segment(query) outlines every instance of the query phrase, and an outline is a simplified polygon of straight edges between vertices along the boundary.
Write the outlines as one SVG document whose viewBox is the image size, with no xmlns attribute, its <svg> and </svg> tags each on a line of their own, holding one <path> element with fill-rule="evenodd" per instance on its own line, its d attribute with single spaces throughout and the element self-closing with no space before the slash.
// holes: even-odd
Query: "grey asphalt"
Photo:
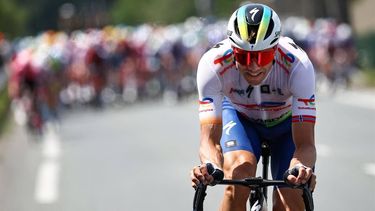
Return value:
<svg viewBox="0 0 375 211">
<path fill-rule="evenodd" d="M 193 190 L 190 186 L 189 175 L 190 168 L 198 163 L 199 125 L 196 99 L 174 105 L 166 105 L 160 102 L 147 102 L 135 105 L 109 108 L 101 111 L 89 110 L 78 110 L 65 114 L 57 133 L 61 144 L 61 155 L 58 161 L 60 167 L 58 185 L 58 198 L 51 204 L 42 204 L 35 200 L 35 183 L 38 172 L 38 167 L 43 160 L 42 153 L 43 139 L 35 137 L 28 137 L 23 128 L 13 125 L 0 140 L 0 211 L 103 211 L 134 210 L 138 211 L 155 210 L 192 210 Z M 336 102 L 329 96 L 317 97 L 318 114 L 316 132 L 316 138 L 319 152 L 316 170 L 318 177 L 318 184 L 315 194 L 316 210 L 375 210 L 375 176 L 364 172 L 365 163 L 375 163 L 374 151 L 375 147 L 375 109 L 360 107 Z M 206 204 L 206 210 L 216 210 L 222 194 L 222 187 L 209 188 Z"/>
</svg>

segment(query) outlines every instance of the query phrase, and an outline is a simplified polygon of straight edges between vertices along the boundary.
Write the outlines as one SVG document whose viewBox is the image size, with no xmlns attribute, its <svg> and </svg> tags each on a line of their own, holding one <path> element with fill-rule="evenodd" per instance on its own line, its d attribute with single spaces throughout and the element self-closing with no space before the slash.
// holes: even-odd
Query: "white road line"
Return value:
<svg viewBox="0 0 375 211">
<path fill-rule="evenodd" d="M 59 186 L 60 162 L 59 158 L 61 157 L 61 146 L 59 138 L 54 129 L 48 126 L 45 132 L 43 140 L 42 151 L 43 160 L 39 167 L 36 179 L 35 190 L 34 197 L 37 202 L 43 204 L 50 204 L 55 202 L 58 200 L 59 190 Z"/>
<path fill-rule="evenodd" d="M 50 204 L 56 202 L 58 198 L 58 192 L 59 174 L 60 168 L 57 162 L 52 160 L 48 161 L 44 161 L 40 167 L 39 167 L 36 184 L 35 193 L 35 199 L 38 203 L 45 204 Z"/>
<path fill-rule="evenodd" d="M 367 163 L 365 164 L 364 164 L 363 168 L 366 174 L 373 176 L 375 176 L 375 163 Z"/>
<path fill-rule="evenodd" d="M 58 136 L 53 130 L 46 133 L 45 136 L 43 144 L 42 155 L 45 157 L 43 158 L 52 159 L 57 159 L 59 158 L 61 154 L 61 150 L 60 141 Z"/>
</svg>

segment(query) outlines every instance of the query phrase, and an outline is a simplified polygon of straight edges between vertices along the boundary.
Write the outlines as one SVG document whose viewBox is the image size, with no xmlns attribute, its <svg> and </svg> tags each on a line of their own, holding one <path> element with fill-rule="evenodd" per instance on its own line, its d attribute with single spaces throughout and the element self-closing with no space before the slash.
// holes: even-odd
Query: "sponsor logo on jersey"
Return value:
<svg viewBox="0 0 375 211">
<path fill-rule="evenodd" d="M 223 65 L 233 63 L 234 60 L 232 54 L 233 54 L 233 50 L 232 49 L 228 49 L 227 52 L 226 50 L 223 56 L 218 58 L 214 60 L 214 64 L 220 64 L 221 66 L 225 66 Z"/>
<path fill-rule="evenodd" d="M 213 100 L 212 98 L 207 97 L 203 98 L 203 99 L 199 101 L 199 112 L 207 112 L 214 111 Z"/>
<path fill-rule="evenodd" d="M 294 55 L 290 53 L 291 52 L 286 53 L 279 48 L 278 47 L 278 52 L 279 52 L 276 56 L 276 63 L 282 67 L 285 72 L 289 74 L 289 69 L 291 69 L 292 65 L 295 61 L 296 59 Z"/>
<path fill-rule="evenodd" d="M 298 99 L 298 102 L 303 102 L 305 106 L 315 106 L 315 97 L 313 94 L 309 99 L 305 99 L 301 98 Z"/>
<path fill-rule="evenodd" d="M 200 102 L 199 100 L 199 104 L 202 104 L 200 105 L 205 104 L 213 103 L 213 99 L 208 97 L 203 98 Z"/>
<path fill-rule="evenodd" d="M 244 89 L 240 89 L 232 88 L 231 87 L 230 94 L 235 93 L 236 93 L 241 96 L 243 96 L 245 94 L 245 90 Z"/>
<path fill-rule="evenodd" d="M 304 106 L 298 106 L 298 109 L 303 110 L 316 110 L 315 105 L 315 96 L 313 95 L 308 99 L 299 98 L 297 101 L 300 102 L 302 102 Z"/>
<path fill-rule="evenodd" d="M 277 95 L 284 96 L 283 92 L 281 88 L 271 88 L 271 86 L 267 84 L 265 84 L 260 87 L 261 94 L 273 94 Z M 250 98 L 252 92 L 254 88 L 253 86 L 249 85 L 246 90 L 243 89 L 231 88 L 229 94 L 237 93 L 238 95 L 243 96 L 246 94 L 248 95 L 246 96 Z"/>
<path fill-rule="evenodd" d="M 289 52 L 286 53 L 279 48 L 278 49 L 280 62 L 281 60 L 285 65 L 289 66 L 293 63 L 295 62 L 295 56 Z"/>
</svg>

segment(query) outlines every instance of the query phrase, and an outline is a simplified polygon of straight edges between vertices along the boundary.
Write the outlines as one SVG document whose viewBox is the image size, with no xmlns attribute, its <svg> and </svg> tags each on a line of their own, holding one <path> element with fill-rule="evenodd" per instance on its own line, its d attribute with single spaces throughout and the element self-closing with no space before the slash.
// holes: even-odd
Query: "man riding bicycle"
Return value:
<svg viewBox="0 0 375 211">
<path fill-rule="evenodd" d="M 259 4 L 246 4 L 237 9 L 230 18 L 228 24 L 227 38 L 216 45 L 203 55 L 198 66 L 197 79 L 199 99 L 200 137 L 200 159 L 202 164 L 193 168 L 191 172 L 191 177 L 193 188 L 199 183 L 209 184 L 213 182 L 213 178 L 207 171 L 206 163 L 211 163 L 218 169 L 223 171 L 226 178 L 231 179 L 241 179 L 255 176 L 257 164 L 260 157 L 262 141 L 267 140 L 271 151 L 271 168 L 273 179 L 281 180 L 285 171 L 298 167 L 298 177 L 291 175 L 287 178 L 289 182 L 295 185 L 309 183 L 312 191 L 315 187 L 316 178 L 313 172 L 316 159 L 316 151 L 314 137 L 315 113 L 315 79 L 313 67 L 306 53 L 295 44 L 291 38 L 281 36 L 281 22 L 275 11 L 265 5 Z M 274 210 L 303 210 L 304 206 L 300 190 L 280 186 L 274 189 Z M 250 189 L 245 187 L 235 186 L 227 186 L 225 191 L 220 210 L 225 211 L 245 211 Z"/>
</svg>

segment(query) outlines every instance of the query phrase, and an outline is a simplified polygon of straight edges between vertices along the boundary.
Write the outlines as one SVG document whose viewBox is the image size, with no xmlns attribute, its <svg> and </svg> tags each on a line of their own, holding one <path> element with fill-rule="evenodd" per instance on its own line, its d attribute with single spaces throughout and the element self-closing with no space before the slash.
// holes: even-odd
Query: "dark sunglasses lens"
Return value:
<svg viewBox="0 0 375 211">
<path fill-rule="evenodd" d="M 250 55 L 247 53 L 242 52 L 240 53 L 235 53 L 237 52 L 234 53 L 235 59 L 236 61 L 242 65 L 249 65 L 251 62 Z"/>
</svg>

